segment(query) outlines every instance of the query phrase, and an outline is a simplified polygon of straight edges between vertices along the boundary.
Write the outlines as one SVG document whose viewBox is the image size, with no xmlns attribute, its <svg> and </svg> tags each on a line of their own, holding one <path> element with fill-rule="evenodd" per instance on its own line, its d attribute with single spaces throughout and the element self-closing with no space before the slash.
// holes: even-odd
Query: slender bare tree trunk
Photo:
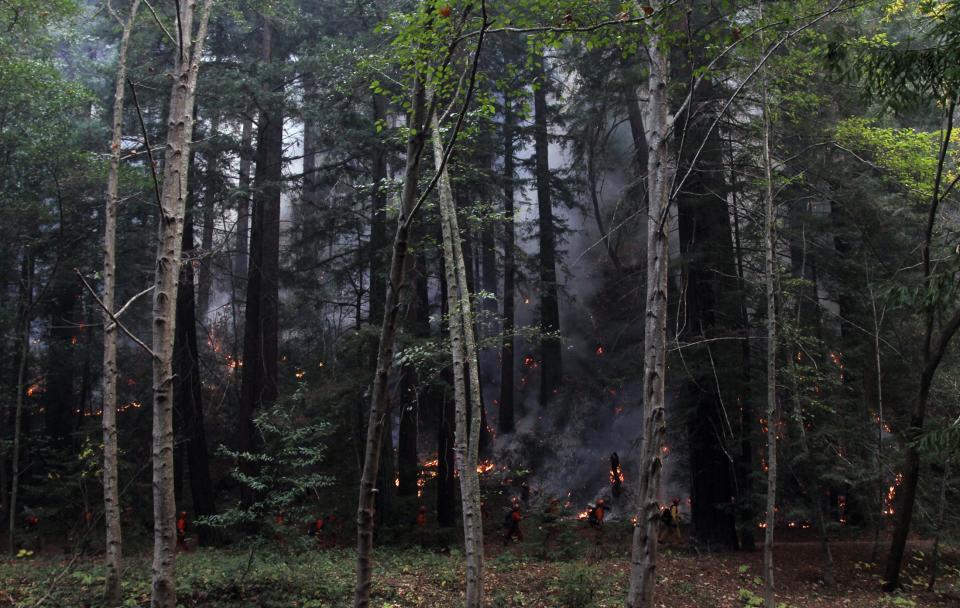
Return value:
<svg viewBox="0 0 960 608">
<path fill-rule="evenodd" d="M 944 522 L 946 502 L 946 490 L 951 470 L 949 458 L 944 463 L 944 471 L 941 482 L 938 503 L 938 512 L 937 517 L 936 532 L 933 543 L 931 560 L 930 573 L 928 580 L 927 591 L 931 592 L 934 590 L 938 574 L 940 558 L 940 540 Z"/>
<path fill-rule="evenodd" d="M 121 36 L 116 76 L 110 163 L 108 174 L 105 215 L 105 231 L 103 245 L 104 264 L 103 303 L 105 309 L 102 313 L 104 326 L 102 427 L 104 444 L 103 473 L 106 572 L 104 594 L 104 602 L 109 606 L 118 606 L 121 602 L 122 546 L 118 485 L 117 426 L 117 326 L 113 323 L 108 312 L 115 309 L 116 281 L 115 272 L 119 177 L 127 57 L 130 38 L 139 6 L 140 0 L 133 0 Z"/>
<path fill-rule="evenodd" d="M 514 431 L 515 420 L 514 399 L 514 333 L 515 313 L 514 309 L 515 289 L 515 220 L 514 216 L 515 188 L 515 147 L 514 136 L 516 116 L 513 107 L 514 102 L 509 93 L 504 92 L 504 122 L 503 126 L 504 148 L 503 174 L 504 180 L 504 235 L 503 288 L 503 312 L 501 358 L 500 362 L 501 378 L 498 426 L 501 433 L 509 433 Z"/>
<path fill-rule="evenodd" d="M 631 608 L 652 608 L 656 575 L 660 484 L 662 469 L 661 450 L 666 433 L 665 402 L 667 305 L 669 260 L 668 224 L 671 187 L 676 168 L 670 153 L 671 122 L 667 87 L 670 73 L 669 57 L 656 27 L 652 27 L 646 45 L 649 62 L 647 114 L 644 123 L 648 155 L 647 275 L 644 341 L 643 420 L 643 434 L 639 457 L 639 483 L 637 523 L 633 535 L 630 581 L 626 607 Z M 659 1 L 650 5 L 655 11 L 662 6 Z"/>
<path fill-rule="evenodd" d="M 933 306 L 927 306 L 925 313 L 925 331 L 922 351 L 923 363 L 917 395 L 914 402 L 910 418 L 909 434 L 921 433 L 924 423 L 930 390 L 940 363 L 954 335 L 960 328 L 960 308 L 956 309 L 951 317 L 935 336 L 934 327 L 937 312 Z M 908 446 L 902 482 L 898 490 L 899 507 L 896 512 L 890 551 L 885 570 L 883 588 L 887 591 L 896 590 L 900 585 L 900 573 L 915 504 L 920 471 L 920 451 L 912 444 Z M 954 97 L 947 105 L 935 179 L 922 248 L 923 280 L 925 287 L 929 282 L 933 273 L 931 250 L 939 206 L 942 201 L 942 188 L 946 163 L 951 142 L 957 101 Z"/>
<path fill-rule="evenodd" d="M 884 315 L 878 313 L 876 296 L 871 286 L 870 291 L 871 303 L 874 325 L 874 351 L 876 382 L 878 419 L 877 420 L 877 466 L 878 482 L 877 524 L 875 530 L 871 558 L 871 562 L 876 562 L 879 554 L 880 536 L 883 524 L 885 492 L 883 454 L 883 439 L 884 421 L 880 340 L 880 329 Z"/>
<path fill-rule="evenodd" d="M 433 149 L 436 167 L 440 171 L 439 192 L 445 274 L 447 282 L 448 313 L 453 364 L 456 412 L 455 451 L 460 480 L 466 559 L 466 608 L 481 608 L 483 601 L 483 540 L 480 510 L 480 492 L 477 468 L 481 422 L 479 373 L 471 301 L 459 229 L 448 172 L 443 165 L 443 145 L 437 117 L 432 118 Z"/>
<path fill-rule="evenodd" d="M 763 152 L 765 176 L 764 254 L 765 264 L 764 280 L 765 284 L 767 312 L 767 409 L 766 413 L 767 435 L 767 466 L 766 509 L 763 570 L 764 574 L 764 596 L 765 608 L 775 608 L 774 557 L 773 553 L 777 473 L 777 440 L 776 436 L 777 418 L 776 354 L 777 350 L 775 253 L 774 208 L 772 177 L 772 163 L 770 147 L 770 120 L 767 102 L 766 87 L 764 82 L 762 93 L 762 104 L 764 131 L 763 142 Z"/>
<path fill-rule="evenodd" d="M 11 555 L 15 554 L 16 543 L 15 538 L 19 481 L 20 443 L 24 402 L 30 347 L 30 331 L 32 311 L 34 303 L 32 296 L 33 258 L 30 252 L 26 251 L 23 258 L 21 277 L 21 310 L 18 321 L 19 339 L 20 346 L 16 390 L 11 467 L 11 486 L 9 504 L 8 550 Z"/>
<path fill-rule="evenodd" d="M 154 522 L 154 549 L 152 569 L 152 608 L 176 608 L 175 570 L 175 512 L 173 447 L 173 357 L 175 331 L 175 311 L 182 254 L 182 241 L 196 83 L 213 0 L 203 0 L 196 40 L 192 42 L 194 14 L 198 0 L 182 0 L 179 4 L 179 35 L 170 100 L 160 211 L 153 314 L 153 433 L 152 446 Z"/>
<path fill-rule="evenodd" d="M 360 484 L 357 518 L 357 577 L 354 600 L 354 608 L 369 608 L 372 573 L 372 553 L 377 475 L 379 471 L 381 439 L 385 416 L 389 415 L 388 384 L 393 362 L 397 323 L 402 301 L 402 291 L 406 286 L 406 261 L 410 236 L 409 216 L 413 213 L 417 198 L 420 164 L 425 143 L 425 85 L 419 78 L 414 85 L 409 125 L 412 129 L 407 142 L 407 156 L 400 210 L 388 278 L 375 374 L 371 394 L 371 401 L 362 474 Z"/>
</svg>

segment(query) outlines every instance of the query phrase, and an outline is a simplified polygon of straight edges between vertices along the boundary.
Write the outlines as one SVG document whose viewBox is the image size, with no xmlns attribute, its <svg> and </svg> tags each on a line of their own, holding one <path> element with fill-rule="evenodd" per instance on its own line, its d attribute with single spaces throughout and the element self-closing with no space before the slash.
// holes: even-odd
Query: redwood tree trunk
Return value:
<svg viewBox="0 0 960 608">
<path fill-rule="evenodd" d="M 211 122 L 210 131 L 207 138 L 208 147 L 206 157 L 201 246 L 203 258 L 200 262 L 199 269 L 197 307 L 198 316 L 201 323 L 205 322 L 206 316 L 209 312 L 209 304 L 213 277 L 212 272 L 213 262 L 212 258 L 216 200 L 219 189 L 218 184 L 221 175 L 215 140 L 218 134 L 220 122 L 220 117 L 219 113 L 214 112 Z"/>
<path fill-rule="evenodd" d="M 197 323 L 193 264 L 187 263 L 181 266 L 181 284 L 178 291 L 176 315 L 176 332 L 174 348 L 174 406 L 182 420 L 183 426 L 187 465 L 194 516 L 209 516 L 215 513 L 213 490 L 209 469 L 209 455 L 206 443 L 202 404 L 202 387 L 197 336 Z M 194 252 L 193 230 L 194 226 L 193 213 L 189 210 L 184 219 L 183 252 Z M 210 541 L 209 528 L 198 527 L 199 539 L 204 544 Z"/>
<path fill-rule="evenodd" d="M 500 390 L 498 426 L 501 433 L 513 432 L 515 424 L 514 383 L 514 341 L 515 257 L 515 227 L 514 223 L 515 183 L 515 164 L 514 135 L 516 120 L 513 108 L 513 102 L 509 95 L 505 93 L 504 100 L 504 123 L 503 127 L 504 147 L 504 238 L 503 285 L 503 318 L 502 325 L 503 337 L 500 362 Z"/>
<path fill-rule="evenodd" d="M 535 170 L 538 212 L 539 248 L 540 331 L 545 335 L 541 339 L 541 371 L 540 404 L 545 406 L 555 394 L 561 383 L 562 349 L 558 333 L 560 326 L 558 290 L 556 268 L 556 248 L 551 191 L 551 174 L 549 164 L 549 138 L 546 95 L 547 79 L 545 60 L 541 57 L 536 66 L 536 85 L 534 93 L 534 134 L 536 165 Z"/>
<path fill-rule="evenodd" d="M 252 220 L 246 298 L 240 405 L 239 410 L 240 425 L 237 446 L 240 451 L 256 451 L 253 420 L 256 411 L 269 408 L 277 399 L 278 357 L 279 273 L 279 248 L 283 137 L 283 115 L 278 103 L 260 111 L 258 125 Z M 262 38 L 262 59 L 266 64 L 273 61 L 273 26 L 268 18 L 264 18 Z M 247 474 L 254 473 L 251 464 L 245 461 L 240 467 Z M 244 502 L 253 501 L 249 489 L 243 489 Z"/>
</svg>

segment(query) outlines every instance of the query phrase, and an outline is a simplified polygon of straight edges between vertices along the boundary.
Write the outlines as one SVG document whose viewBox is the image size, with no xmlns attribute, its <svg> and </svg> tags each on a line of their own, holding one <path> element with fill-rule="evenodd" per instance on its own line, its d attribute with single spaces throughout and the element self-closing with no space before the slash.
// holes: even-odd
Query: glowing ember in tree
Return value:
<svg viewBox="0 0 960 608">
<path fill-rule="evenodd" d="M 596 355 L 599 356 L 603 356 L 605 352 L 605 350 L 603 346 L 597 346 L 595 350 Z"/>
<path fill-rule="evenodd" d="M 478 474 L 483 474 L 487 473 L 491 471 L 495 468 L 495 464 L 491 461 L 485 460 L 478 463 L 477 470 Z"/>
<path fill-rule="evenodd" d="M 305 376 L 305 371 L 301 369 L 297 369 L 295 372 L 295 377 L 299 380 L 303 380 Z"/>
<path fill-rule="evenodd" d="M 882 511 L 882 515 L 891 517 L 895 515 L 894 501 L 895 501 L 897 490 L 901 484 L 903 479 L 903 475 L 899 473 L 895 475 L 894 485 L 889 486 L 885 498 L 885 505 Z"/>
</svg>

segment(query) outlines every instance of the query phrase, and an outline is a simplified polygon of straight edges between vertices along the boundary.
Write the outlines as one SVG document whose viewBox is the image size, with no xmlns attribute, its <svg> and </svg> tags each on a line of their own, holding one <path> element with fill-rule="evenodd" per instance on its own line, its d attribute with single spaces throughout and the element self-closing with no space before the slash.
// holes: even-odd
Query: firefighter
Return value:
<svg viewBox="0 0 960 608">
<path fill-rule="evenodd" d="M 508 545 L 515 536 L 518 542 L 523 542 L 523 534 L 519 524 L 523 520 L 519 502 L 514 498 L 511 509 L 507 514 L 504 523 L 506 529 L 506 533 L 504 541 L 504 546 Z"/>
<path fill-rule="evenodd" d="M 187 514 L 185 511 L 180 511 L 178 515 L 176 522 L 177 547 L 181 548 L 185 551 L 190 551 L 186 542 Z"/>
<path fill-rule="evenodd" d="M 598 530 L 602 528 L 604 523 L 606 507 L 603 499 L 598 499 L 595 506 L 591 506 L 588 513 L 588 521 L 592 527 Z"/>
<path fill-rule="evenodd" d="M 683 544 L 683 539 L 680 530 L 680 523 L 681 519 L 679 509 L 680 498 L 673 498 L 670 507 L 664 507 L 661 511 L 659 540 L 663 542 L 664 538 L 675 534 L 676 539 L 678 543 Z"/>
</svg>

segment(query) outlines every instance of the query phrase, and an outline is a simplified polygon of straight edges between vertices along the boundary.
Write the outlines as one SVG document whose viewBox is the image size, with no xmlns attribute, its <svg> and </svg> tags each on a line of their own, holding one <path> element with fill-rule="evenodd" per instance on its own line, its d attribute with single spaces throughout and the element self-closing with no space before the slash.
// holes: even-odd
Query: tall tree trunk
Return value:
<svg viewBox="0 0 960 608">
<path fill-rule="evenodd" d="M 209 455 L 206 443 L 202 404 L 202 387 L 197 336 L 196 302 L 194 296 L 194 272 L 192 264 L 186 263 L 181 266 L 181 283 L 178 293 L 176 315 L 176 330 L 174 349 L 174 407 L 182 418 L 182 428 L 185 433 L 184 442 L 194 516 L 209 516 L 215 513 L 213 490 L 209 469 Z M 183 252 L 195 252 L 193 235 L 194 223 L 193 211 L 188 201 L 184 225 L 183 244 Z M 210 539 L 209 528 L 198 527 L 199 537 L 202 544 L 208 543 Z"/>
<path fill-rule="evenodd" d="M 731 180 L 732 218 L 739 298 L 739 318 L 742 332 L 741 349 L 742 366 L 740 371 L 741 387 L 737 397 L 740 410 L 740 451 L 737 461 L 737 521 L 739 548 L 745 551 L 755 551 L 753 499 L 754 477 L 752 432 L 754 421 L 754 413 L 750 377 L 751 348 L 749 339 L 751 331 L 747 303 L 746 283 L 741 239 L 738 195 L 738 183 L 735 170 L 731 168 Z M 730 146 L 730 167 L 735 167 L 732 142 Z"/>
<path fill-rule="evenodd" d="M 132 0 L 127 18 L 124 24 L 120 43 L 115 84 L 111 149 L 106 195 L 104 239 L 103 243 L 104 277 L 102 301 L 105 308 L 102 315 L 104 326 L 102 405 L 104 517 L 105 525 L 105 562 L 106 568 L 104 594 L 104 601 L 107 606 L 117 606 L 121 603 L 122 537 L 120 518 L 118 476 L 117 397 L 117 329 L 107 312 L 115 310 L 116 280 L 115 274 L 118 201 L 125 89 L 126 63 L 130 39 L 139 6 L 140 0 Z"/>
<path fill-rule="evenodd" d="M 662 451 L 666 430 L 665 403 L 667 302 L 668 290 L 669 253 L 668 242 L 670 191 L 675 169 L 670 153 L 670 126 L 668 88 L 670 73 L 669 56 L 663 48 L 660 33 L 652 28 L 646 46 L 649 62 L 647 115 L 644 120 L 648 165 L 647 277 L 644 339 L 643 434 L 639 457 L 638 525 L 634 528 L 627 608 L 652 608 L 657 564 L 657 538 L 659 515 L 659 493 L 662 468 Z M 663 5 L 658 1 L 650 4 L 656 10 Z"/>
<path fill-rule="evenodd" d="M 220 174 L 218 155 L 215 140 L 218 135 L 220 120 L 220 114 L 214 111 L 207 140 L 208 146 L 206 157 L 202 232 L 201 241 L 202 259 L 199 266 L 197 309 L 200 322 L 204 323 L 209 310 L 210 295 L 212 290 L 213 244 L 216 200 L 219 189 L 218 185 Z"/>
<path fill-rule="evenodd" d="M 537 191 L 539 246 L 540 331 L 545 335 L 541 337 L 541 372 L 540 405 L 546 405 L 559 388 L 562 376 L 562 351 L 558 334 L 560 327 L 558 290 L 556 268 L 556 246 L 551 193 L 551 174 L 549 164 L 549 137 L 547 95 L 547 78 L 545 60 L 542 56 L 536 63 L 534 99 L 535 174 Z"/>
<path fill-rule="evenodd" d="M 514 346 L 515 252 L 515 171 L 515 147 L 514 136 L 516 121 L 512 100 L 509 93 L 504 93 L 504 122 L 503 127 L 504 149 L 504 166 L 503 171 L 504 187 L 504 238 L 503 285 L 503 316 L 502 327 L 503 337 L 500 362 L 500 399 L 498 419 L 498 426 L 501 433 L 513 432 L 515 425 L 514 384 Z"/>
<path fill-rule="evenodd" d="M 418 444 L 420 413 L 420 390 L 429 390 L 421 386 L 416 367 L 409 364 L 403 371 L 403 377 L 401 387 L 401 406 L 398 453 L 398 496 L 416 496 L 418 492 L 419 463 Z M 422 252 L 417 255 L 413 270 L 414 276 L 412 280 L 415 288 L 410 299 L 408 318 L 411 317 L 410 332 L 418 339 L 430 339 L 429 304 L 429 293 L 426 269 L 426 259 Z"/>
<path fill-rule="evenodd" d="M 246 117 L 243 122 L 241 137 L 240 163 L 239 167 L 238 186 L 239 195 L 237 204 L 236 247 L 233 270 L 235 284 L 239 278 L 245 278 L 248 271 L 249 232 L 250 216 L 250 196 L 249 192 L 252 166 L 251 153 L 253 138 L 253 121 Z"/>
<path fill-rule="evenodd" d="M 883 588 L 888 591 L 896 590 L 900 584 L 900 571 L 904 555 L 916 497 L 920 468 L 920 452 L 912 443 L 907 446 L 907 456 L 902 481 L 897 494 L 899 505 L 895 515 L 895 522 L 890 552 L 885 571 Z M 934 327 L 936 312 L 934 306 L 927 306 L 925 312 L 925 330 L 922 352 L 923 362 L 918 392 L 913 405 L 908 432 L 912 436 L 922 432 L 930 390 L 938 367 L 954 335 L 960 327 L 960 307 L 956 310 L 937 335 L 934 345 Z M 948 103 L 945 114 L 945 120 L 931 202 L 928 215 L 922 250 L 923 276 L 925 286 L 929 283 L 933 272 L 931 254 L 935 224 L 942 194 L 942 182 L 952 136 L 956 103 L 955 98 Z"/>
<path fill-rule="evenodd" d="M 762 89 L 763 135 L 763 158 L 765 175 L 764 254 L 765 269 L 764 278 L 766 296 L 767 360 L 767 393 L 766 397 L 767 459 L 766 507 L 763 568 L 764 576 L 764 600 L 766 608 L 776 608 L 775 597 L 774 564 L 773 546 L 776 521 L 777 449 L 777 373 L 776 369 L 777 345 L 777 319 L 776 315 L 777 281 L 775 262 L 776 251 L 772 163 L 770 144 L 770 120 L 765 82 Z"/>
<path fill-rule="evenodd" d="M 8 549 L 11 556 L 15 555 L 16 542 L 15 538 L 18 494 L 19 489 L 21 433 L 30 349 L 30 328 L 34 304 L 33 299 L 33 279 L 34 265 L 33 256 L 29 251 L 25 251 L 21 266 L 21 280 L 20 313 L 18 317 L 18 338 L 19 346 L 12 445 L 8 533 Z"/>
<path fill-rule="evenodd" d="M 477 465 L 481 425 L 478 363 L 470 292 L 455 206 L 447 169 L 443 165 L 443 152 L 442 137 L 436 115 L 432 118 L 433 148 L 436 168 L 441 174 L 439 182 L 439 194 L 445 273 L 447 284 L 448 314 L 453 365 L 456 411 L 455 449 L 460 480 L 466 559 L 466 608 L 481 608 L 483 601 L 483 541 L 480 511 L 480 491 Z"/>
<path fill-rule="evenodd" d="M 410 236 L 411 217 L 416 203 L 421 159 L 425 143 L 425 84 L 418 79 L 414 86 L 411 117 L 408 123 L 412 130 L 407 142 L 407 156 L 400 210 L 388 276 L 383 319 L 373 382 L 364 461 L 360 484 L 357 517 L 357 577 L 354 601 L 355 608 L 368 608 L 371 590 L 375 489 L 379 466 L 381 439 L 384 419 L 389 413 L 389 378 L 392 367 L 402 290 L 406 287 L 406 261 Z"/>
<path fill-rule="evenodd" d="M 195 42 L 190 43 L 197 0 L 180 1 L 180 24 L 183 37 L 179 41 L 173 73 L 175 78 L 171 90 L 161 199 L 153 313 L 153 438 L 152 443 L 154 523 L 154 549 L 152 569 L 152 608 L 176 608 L 175 568 L 175 500 L 173 488 L 173 351 L 175 332 L 175 306 L 177 299 L 186 193 L 188 186 L 188 164 L 197 78 L 213 0 L 204 0 Z"/>
<path fill-rule="evenodd" d="M 252 218 L 245 315 L 240 405 L 239 409 L 240 425 L 237 448 L 241 451 L 252 451 L 256 450 L 253 420 L 255 412 L 267 409 L 276 401 L 278 390 L 279 243 L 283 139 L 283 119 L 281 107 L 277 104 L 260 112 L 258 124 Z M 273 26 L 269 18 L 264 17 L 261 47 L 262 61 L 268 64 L 272 62 L 274 49 Z M 244 503 L 250 503 L 253 499 L 249 487 L 242 491 Z M 240 465 L 245 474 L 253 474 L 253 464 L 246 462 Z M 263 84 L 266 91 L 273 89 L 268 82 Z"/>
</svg>

